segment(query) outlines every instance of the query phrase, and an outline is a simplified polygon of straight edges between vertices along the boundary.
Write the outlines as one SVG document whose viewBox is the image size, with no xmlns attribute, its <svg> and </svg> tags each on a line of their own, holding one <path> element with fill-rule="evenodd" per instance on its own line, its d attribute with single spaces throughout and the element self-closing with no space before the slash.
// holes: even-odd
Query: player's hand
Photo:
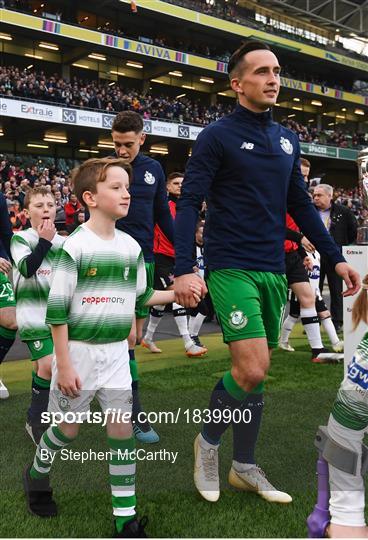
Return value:
<svg viewBox="0 0 368 540">
<path fill-rule="evenodd" d="M 74 398 L 80 396 L 80 391 L 82 387 L 80 379 L 73 367 L 68 366 L 58 370 L 57 385 L 60 391 L 66 396 Z"/>
<path fill-rule="evenodd" d="M 42 222 L 37 228 L 37 230 L 39 237 L 49 241 L 50 242 L 52 241 L 56 233 L 56 229 L 54 224 L 50 219 L 46 219 L 42 221 Z"/>
<path fill-rule="evenodd" d="M 305 257 L 303 261 L 303 264 L 307 271 L 311 271 L 313 268 L 313 260 L 309 257 Z"/>
<path fill-rule="evenodd" d="M 357 271 L 356 271 L 349 265 L 345 262 L 342 262 L 335 265 L 335 271 L 344 281 L 348 289 L 341 294 L 345 297 L 354 295 L 360 290 L 361 284 L 361 280 L 360 276 Z"/>
<path fill-rule="evenodd" d="M 303 236 L 301 240 L 301 244 L 302 246 L 307 252 L 314 253 L 315 249 L 314 245 L 304 236 Z"/>
<path fill-rule="evenodd" d="M 191 286 L 194 284 L 199 287 L 200 291 L 200 298 L 203 298 L 207 292 L 207 288 L 203 279 L 196 274 L 192 273 L 190 274 L 186 274 L 175 278 L 174 285 L 175 296 L 175 300 L 178 304 L 188 308 L 196 307 L 198 303 L 195 298 Z"/>
<path fill-rule="evenodd" d="M 11 264 L 7 259 L 0 257 L 0 272 L 5 273 L 3 274 L 8 274 L 11 269 L 12 265 Z"/>
<path fill-rule="evenodd" d="M 192 282 L 190 286 L 190 290 L 192 291 L 193 297 L 196 302 L 196 306 L 201 300 L 202 288 L 200 283 Z"/>
</svg>

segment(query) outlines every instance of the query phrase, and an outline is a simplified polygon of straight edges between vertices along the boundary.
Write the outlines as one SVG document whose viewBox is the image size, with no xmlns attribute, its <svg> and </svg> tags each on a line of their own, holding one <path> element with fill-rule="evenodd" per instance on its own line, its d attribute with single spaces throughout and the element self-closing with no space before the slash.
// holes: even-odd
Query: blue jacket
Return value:
<svg viewBox="0 0 368 540">
<path fill-rule="evenodd" d="M 0 257 L 2 258 L 11 259 L 10 250 L 10 241 L 13 234 L 10 220 L 5 196 L 0 192 Z"/>
<path fill-rule="evenodd" d="M 205 228 L 205 261 L 209 270 L 229 268 L 254 270 L 281 273 L 285 272 L 284 253 L 286 208 L 303 232 L 321 253 L 328 255 L 334 264 L 345 260 L 323 225 L 308 195 L 300 169 L 300 148 L 298 139 L 295 133 L 272 120 L 271 112 L 253 113 L 239 104 L 233 113 L 208 126 L 199 134 L 186 169 L 181 196 L 178 203 L 175 225 L 176 276 L 192 272 L 193 263 L 192 250 L 195 227 L 202 201 L 207 198 L 208 212 Z"/>
<path fill-rule="evenodd" d="M 116 224 L 117 228 L 129 234 L 138 242 L 142 249 L 145 262 L 150 262 L 154 261 L 153 250 L 154 226 L 157 223 L 168 239 L 173 243 L 174 239 L 173 221 L 171 215 L 168 204 L 166 188 L 166 182 L 164 173 L 160 163 L 151 158 L 140 153 L 131 164 L 133 168 L 133 180 L 130 188 L 131 198 L 130 208 L 127 217 L 118 220 Z"/>
</svg>

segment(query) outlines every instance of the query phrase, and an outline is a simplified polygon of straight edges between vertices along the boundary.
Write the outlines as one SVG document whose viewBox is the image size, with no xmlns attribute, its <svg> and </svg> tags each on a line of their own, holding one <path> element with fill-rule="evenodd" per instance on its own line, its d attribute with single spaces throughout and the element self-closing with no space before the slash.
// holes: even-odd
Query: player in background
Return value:
<svg viewBox="0 0 368 540">
<path fill-rule="evenodd" d="M 173 244 L 167 238 L 160 228 L 156 223 L 154 233 L 154 246 L 155 266 L 154 285 L 157 290 L 171 290 L 173 287 L 173 277 L 175 261 L 175 253 Z M 189 334 L 187 314 L 187 310 L 180 305 L 174 302 L 172 306 L 172 313 L 180 335 L 183 340 L 185 350 L 188 357 L 198 357 L 203 355 L 208 351 L 203 347 L 198 345 Z M 153 340 L 155 332 L 164 314 L 165 306 L 156 305 L 150 309 L 150 314 L 149 321 L 144 338 L 142 340 L 142 346 L 148 349 L 153 353 L 161 353 L 162 351 L 156 345 Z M 175 221 L 177 199 L 180 197 L 181 185 L 183 180 L 184 174 L 179 172 L 174 172 L 169 174 L 167 181 L 168 203 L 173 220 Z"/>
<path fill-rule="evenodd" d="M 206 348 L 201 342 L 199 337 L 199 333 L 205 319 L 210 312 L 210 305 L 209 307 L 210 300 L 209 293 L 204 297 L 196 308 L 190 308 L 189 327 L 189 332 L 192 339 L 197 345 Z M 203 279 L 205 279 L 204 250 L 204 241 L 203 234 L 205 221 L 201 219 L 197 222 L 195 237 L 195 255 L 196 265 L 198 269 L 198 275 Z"/>
<path fill-rule="evenodd" d="M 0 366 L 15 340 L 17 327 L 15 305 L 15 297 L 12 285 L 8 277 L 12 267 L 11 262 L 10 245 L 12 234 L 13 234 L 5 197 L 0 191 Z M 0 377 L 0 399 L 5 399 L 9 397 L 8 390 Z"/>
<path fill-rule="evenodd" d="M 157 223 L 168 239 L 173 243 L 174 239 L 173 223 L 167 200 L 165 176 L 160 163 L 140 152 L 141 147 L 145 141 L 145 134 L 143 130 L 143 120 L 138 113 L 131 111 L 124 111 L 116 115 L 112 128 L 112 139 L 114 144 L 116 156 L 121 158 L 132 166 L 134 180 L 131 187 L 132 200 L 128 215 L 123 219 L 119 219 L 116 224 L 117 228 L 131 235 L 141 247 L 145 261 L 148 285 L 153 287 L 154 271 L 154 258 L 153 251 L 154 225 Z M 141 341 L 144 322 L 149 310 L 146 306 L 136 311 L 136 326 L 134 323 L 128 340 L 129 346 L 130 364 L 132 376 L 133 402 L 133 410 L 132 417 L 134 424 L 134 434 L 140 442 L 153 443 L 159 441 L 159 436 L 146 420 L 142 421 L 140 413 L 142 409 L 140 402 L 138 384 L 138 370 L 135 358 L 135 349 L 136 343 Z"/>
<path fill-rule="evenodd" d="M 328 309 L 319 288 L 320 270 L 320 254 L 316 251 L 308 253 L 309 265 L 307 269 L 310 283 L 315 296 L 315 306 L 317 314 L 322 325 L 327 334 L 333 350 L 337 353 L 343 352 L 344 342 L 340 340 L 337 334 L 331 318 L 331 314 Z M 290 335 L 295 325 L 300 320 L 300 304 L 293 292 L 290 299 L 290 306 L 289 315 L 286 317 L 282 327 L 280 342 L 280 348 L 292 353 L 295 349 L 290 345 L 289 340 Z"/>
<path fill-rule="evenodd" d="M 53 344 L 50 328 L 45 322 L 47 301 L 52 277 L 52 265 L 57 252 L 64 242 L 64 238 L 57 234 L 54 223 L 56 212 L 56 206 L 54 197 L 45 186 L 27 190 L 24 202 L 24 211 L 31 224 L 30 228 L 14 233 L 11 242 L 11 253 L 14 264 L 14 288 L 16 300 L 16 317 L 21 339 L 25 342 L 29 350 L 33 364 L 32 381 L 32 392 L 31 403 L 27 413 L 26 430 L 35 444 L 37 445 L 46 426 L 41 424 L 41 415 L 47 408 L 49 398 Z"/>
<path fill-rule="evenodd" d="M 330 352 L 323 346 L 319 324 L 320 320 L 319 313 L 323 311 L 323 318 L 325 318 L 325 325 L 330 332 L 333 341 L 335 354 L 341 352 L 342 347 L 336 335 L 332 337 L 331 330 L 331 321 L 324 302 L 317 305 L 315 287 L 307 270 L 312 271 L 313 263 L 312 259 L 309 255 L 315 253 L 315 248 L 301 232 L 291 216 L 287 213 L 286 224 L 285 256 L 286 268 L 286 274 L 291 291 L 290 308 L 289 314 L 283 323 L 279 344 L 280 348 L 288 352 L 294 352 L 293 347 L 289 344 L 288 339 L 296 320 L 300 315 L 312 352 L 312 363 L 322 363 L 342 360 L 339 356 Z M 301 171 L 306 187 L 309 183 L 310 162 L 304 158 L 300 158 L 300 165 Z M 314 275 L 318 268 L 314 267 Z M 317 273 L 320 274 L 320 265 Z"/>
<path fill-rule="evenodd" d="M 41 517 L 57 516 L 57 509 L 49 482 L 50 469 L 56 453 L 68 447 L 78 435 L 80 425 L 73 415 L 79 413 L 84 417 L 88 414 L 91 400 L 96 396 L 107 421 L 107 434 L 110 451 L 109 472 L 116 537 L 145 537 L 144 521 L 136 518 L 135 473 L 135 443 L 131 426 L 132 391 L 127 338 L 130 332 L 136 306 L 170 303 L 174 300 L 174 291 L 155 291 L 147 285 L 143 254 L 139 244 L 127 234 L 115 229 L 116 220 L 126 216 L 129 210 L 130 200 L 129 187 L 132 176 L 131 166 L 120 159 L 89 159 L 73 172 L 74 189 L 79 201 L 89 209 L 90 219 L 66 239 L 55 265 L 54 276 L 48 300 L 46 322 L 50 324 L 55 346 L 55 361 L 53 365 L 49 413 L 73 413 L 69 421 L 66 416 L 58 426 L 50 426 L 41 438 L 32 464 L 24 469 L 23 480 L 29 511 Z M 199 302 L 200 286 L 193 285 L 193 301 Z"/>
</svg>

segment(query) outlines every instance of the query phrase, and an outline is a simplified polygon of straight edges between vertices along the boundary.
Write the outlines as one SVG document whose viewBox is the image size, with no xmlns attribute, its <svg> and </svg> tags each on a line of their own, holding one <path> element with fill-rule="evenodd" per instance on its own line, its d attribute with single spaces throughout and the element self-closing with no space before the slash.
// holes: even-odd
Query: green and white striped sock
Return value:
<svg viewBox="0 0 368 540">
<path fill-rule="evenodd" d="M 125 523 L 133 519 L 135 515 L 136 498 L 135 493 L 135 472 L 136 468 L 135 459 L 135 441 L 134 437 L 127 439 L 116 439 L 108 437 L 111 456 L 109 463 L 109 471 L 112 497 L 113 515 L 116 516 L 116 526 L 119 533 L 121 531 Z"/>
<path fill-rule="evenodd" d="M 53 460 L 54 455 L 59 451 L 68 446 L 74 439 L 68 437 L 63 434 L 57 426 L 52 427 L 50 426 L 44 433 L 37 448 L 33 464 L 30 470 L 30 478 L 39 479 L 43 478 L 49 474 Z"/>
</svg>

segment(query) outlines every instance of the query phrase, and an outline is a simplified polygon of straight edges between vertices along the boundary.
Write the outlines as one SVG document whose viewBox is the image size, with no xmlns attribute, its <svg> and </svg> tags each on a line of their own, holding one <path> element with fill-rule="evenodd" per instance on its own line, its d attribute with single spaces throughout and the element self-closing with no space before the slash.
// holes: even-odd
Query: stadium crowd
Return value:
<svg viewBox="0 0 368 540">
<path fill-rule="evenodd" d="M 3 159 L 0 163 L 0 182 L 1 186 L 0 191 L 4 193 L 6 200 L 10 217 L 14 231 L 27 229 L 30 225 L 23 211 L 25 194 L 28 188 L 33 187 L 45 186 L 54 194 L 56 202 L 56 214 L 55 225 L 58 230 L 70 233 L 81 223 L 85 221 L 84 209 L 77 200 L 71 189 L 69 171 L 54 170 L 36 165 L 25 167 L 7 159 Z"/>
<path fill-rule="evenodd" d="M 84 210 L 78 202 L 72 192 L 69 171 L 65 171 L 48 168 L 43 165 L 35 164 L 24 168 L 17 160 L 8 159 L 4 156 L 0 163 L 0 190 L 5 195 L 14 231 L 30 227 L 23 213 L 23 204 L 26 191 L 28 187 L 48 186 L 49 190 L 55 195 L 57 208 L 56 219 L 56 227 L 60 231 L 72 232 L 85 219 Z M 336 187 L 334 193 L 334 200 L 339 203 L 345 205 L 352 210 L 359 223 L 368 218 L 368 212 L 362 208 L 362 198 L 358 187 L 353 189 L 347 189 Z"/>
<path fill-rule="evenodd" d="M 43 101 L 53 104 L 61 104 L 70 107 L 80 107 L 107 111 L 112 113 L 127 110 L 132 110 L 138 112 L 146 119 L 152 118 L 168 120 L 183 123 L 206 125 L 231 112 L 234 104 L 217 103 L 212 105 L 205 105 L 202 100 L 185 97 L 177 98 L 161 94 L 155 96 L 150 93 L 143 95 L 135 89 L 129 89 L 121 87 L 117 84 L 111 85 L 107 82 L 82 80 L 74 77 L 69 81 L 56 73 L 50 76 L 46 75 L 43 71 L 37 72 L 19 68 L 15 66 L 4 67 L 0 68 L 0 95 L 21 97 Z M 342 147 L 360 147 L 366 143 L 366 136 L 362 133 L 353 133 L 343 132 L 341 128 L 333 130 L 319 130 L 315 127 L 306 126 L 289 119 L 281 122 L 297 133 L 301 142 L 324 144 Z"/>
<path fill-rule="evenodd" d="M 294 28 L 290 26 L 286 29 L 281 26 L 277 26 L 263 23 L 256 19 L 256 11 L 239 5 L 238 0 L 164 0 L 167 2 L 209 15 L 254 28 L 258 30 L 262 30 L 310 44 L 321 39 L 311 34 L 301 34 L 297 27 Z M 34 10 L 31 4 L 28 0 L 1 0 L 0 4 L 7 8 L 27 12 L 31 12 L 35 15 L 46 17 L 50 14 L 56 20 L 79 24 L 81 21 L 74 20 L 58 9 L 48 5 L 46 13 L 41 9 Z M 339 49 L 342 54 L 359 58 L 359 54 L 352 50 L 345 47 L 339 41 L 325 40 L 328 41 L 327 47 L 333 50 Z M 112 34 L 133 36 L 123 28 L 109 24 L 103 24 L 96 29 L 108 32 Z M 200 53 L 200 48 L 192 51 Z M 138 11 L 135 5 L 132 10 Z"/>
<path fill-rule="evenodd" d="M 215 45 L 206 41 L 200 42 L 197 37 L 195 42 L 189 39 L 176 36 L 165 35 L 155 29 L 145 30 L 143 35 L 130 27 L 126 29 L 117 25 L 113 22 L 107 21 L 95 27 L 99 31 L 130 38 L 150 44 L 195 54 L 228 63 L 231 53 L 227 48 L 220 45 Z M 181 0 L 174 3 L 214 16 L 238 22 L 271 32 L 280 33 L 290 37 L 287 32 L 283 32 L 268 25 L 267 28 L 260 28 L 261 22 L 255 21 L 254 14 L 251 10 L 238 6 L 236 1 L 223 3 L 218 1 L 212 3 L 201 0 Z M 335 73 L 330 75 L 325 73 L 323 76 L 315 71 L 311 73 L 301 71 L 300 66 L 283 65 L 282 76 L 320 85 L 322 89 L 331 88 L 363 95 L 368 95 L 367 82 L 357 80 L 351 84 L 345 80 L 337 78 Z M 22 11 L 34 11 L 27 0 L 1 0 L 6 7 Z M 58 21 L 62 19 L 62 12 L 58 12 L 54 15 Z M 84 20 L 80 21 L 69 21 L 75 24 L 83 24 Z M 340 51 L 346 53 L 346 48 Z M 336 47 L 340 45 L 335 42 Z M 37 11 L 35 14 L 42 14 Z"/>
</svg>

